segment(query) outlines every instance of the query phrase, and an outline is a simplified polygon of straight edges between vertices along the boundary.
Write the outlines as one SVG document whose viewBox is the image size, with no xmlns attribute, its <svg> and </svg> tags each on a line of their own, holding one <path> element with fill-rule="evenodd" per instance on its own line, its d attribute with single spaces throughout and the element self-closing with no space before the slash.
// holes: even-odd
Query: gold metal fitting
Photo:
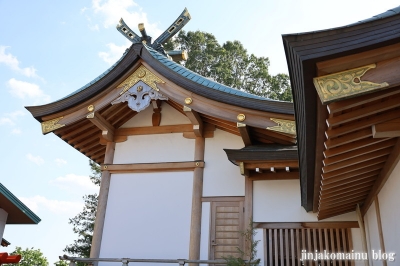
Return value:
<svg viewBox="0 0 400 266">
<path fill-rule="evenodd" d="M 108 167 L 107 165 L 104 165 L 103 168 L 104 169 L 106 170 Z"/>
<path fill-rule="evenodd" d="M 200 164 L 201 163 L 197 162 L 194 164 L 198 167 Z"/>
<path fill-rule="evenodd" d="M 142 78 L 146 75 L 146 71 L 143 69 L 139 69 L 137 72 L 137 76 L 140 78 Z"/>
<path fill-rule="evenodd" d="M 143 86 L 138 86 L 137 88 L 137 92 L 141 92 L 143 90 Z"/>
<path fill-rule="evenodd" d="M 237 120 L 242 122 L 243 121 L 244 121 L 246 117 L 245 114 L 240 114 L 237 116 Z"/>
<path fill-rule="evenodd" d="M 184 102 L 185 100 L 185 104 L 189 105 L 193 102 L 192 98 L 188 97 L 189 98 L 185 98 Z"/>
<path fill-rule="evenodd" d="M 93 112 L 95 109 L 94 105 L 89 105 L 87 108 L 87 109 L 89 112 Z"/>
</svg>

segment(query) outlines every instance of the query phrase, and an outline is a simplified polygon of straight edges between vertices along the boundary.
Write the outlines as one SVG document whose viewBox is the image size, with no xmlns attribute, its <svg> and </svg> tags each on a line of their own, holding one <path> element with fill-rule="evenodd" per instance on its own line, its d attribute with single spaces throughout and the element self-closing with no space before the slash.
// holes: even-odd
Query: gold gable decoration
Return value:
<svg viewBox="0 0 400 266">
<path fill-rule="evenodd" d="M 42 131 L 43 134 L 46 134 L 57 129 L 65 126 L 65 124 L 61 124 L 57 123 L 64 117 L 60 117 L 53 119 L 46 121 L 45 121 L 41 123 Z"/>
<path fill-rule="evenodd" d="M 152 88 L 156 91 L 159 91 L 155 83 L 166 83 L 150 71 L 145 67 L 142 64 L 138 69 L 125 80 L 120 84 L 119 84 L 117 88 L 122 88 L 124 89 L 120 92 L 120 96 L 128 90 L 139 81 L 142 81 Z"/>
<path fill-rule="evenodd" d="M 327 104 L 334 101 L 351 97 L 352 96 L 362 94 L 366 92 L 371 91 L 389 86 L 389 84 L 385 82 L 381 83 L 377 83 L 366 81 L 361 80 L 361 78 L 367 71 L 376 67 L 376 64 L 371 64 L 369 65 L 349 70 L 327 75 L 323 76 L 317 77 L 313 79 L 314 85 L 323 104 Z"/>
<path fill-rule="evenodd" d="M 268 130 L 284 133 L 292 135 L 296 135 L 296 126 L 295 121 L 281 119 L 275 118 L 271 118 L 269 119 L 278 124 L 278 126 L 267 127 Z"/>
</svg>

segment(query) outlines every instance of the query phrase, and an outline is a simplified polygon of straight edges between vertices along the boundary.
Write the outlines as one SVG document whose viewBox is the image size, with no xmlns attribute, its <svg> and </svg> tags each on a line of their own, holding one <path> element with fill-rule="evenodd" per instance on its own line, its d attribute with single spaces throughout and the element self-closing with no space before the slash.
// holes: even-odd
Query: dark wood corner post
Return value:
<svg viewBox="0 0 400 266">
<path fill-rule="evenodd" d="M 110 185 L 111 175 L 109 171 L 102 169 L 101 183 L 99 193 L 97 210 L 96 214 L 95 223 L 90 254 L 90 258 L 99 258 L 104 225 L 106 210 L 108 197 Z M 111 164 L 113 163 L 115 147 L 115 142 L 107 142 L 104 163 L 104 165 Z M 96 263 L 93 265 L 97 265 Z"/>
<path fill-rule="evenodd" d="M 189 258 L 191 260 L 200 260 L 201 231 L 202 205 L 203 178 L 204 167 L 195 167 L 193 175 L 193 184 L 192 203 L 191 220 L 190 235 Z M 196 137 L 195 144 L 194 161 L 204 161 L 205 141 L 205 137 Z M 196 266 L 199 264 L 190 264 L 190 266 Z"/>
</svg>

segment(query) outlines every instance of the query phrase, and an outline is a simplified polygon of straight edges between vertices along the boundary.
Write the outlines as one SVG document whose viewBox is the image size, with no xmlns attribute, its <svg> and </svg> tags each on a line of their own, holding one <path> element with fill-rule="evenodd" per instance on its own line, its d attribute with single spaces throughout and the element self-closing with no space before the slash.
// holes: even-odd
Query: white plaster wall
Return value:
<svg viewBox="0 0 400 266">
<path fill-rule="evenodd" d="M 262 229 L 256 229 L 256 234 L 253 238 L 254 241 L 259 241 L 257 245 L 257 254 L 256 259 L 260 259 L 260 264 L 258 265 L 263 266 L 264 264 L 264 244 L 265 246 L 264 230 Z"/>
<path fill-rule="evenodd" d="M 209 245 L 210 225 L 210 202 L 203 202 L 202 205 L 202 211 L 201 230 L 200 251 L 200 259 L 203 260 L 207 260 L 209 259 L 208 255 L 209 251 Z M 206 264 L 201 264 L 204 265 L 208 265 Z"/>
<path fill-rule="evenodd" d="M 123 174 L 112 174 L 111 181 L 100 254 L 101 257 L 159 258 L 171 259 L 188 258 L 190 230 L 192 187 L 193 172 L 169 172 L 165 173 L 145 173 Z M 101 266 L 115 264 L 102 263 Z"/>
<path fill-rule="evenodd" d="M 367 240 L 367 244 L 368 248 L 370 265 L 376 266 L 379 265 L 383 265 L 382 261 L 376 260 L 372 260 L 372 256 L 371 252 L 374 251 L 376 252 L 381 249 L 379 237 L 379 234 L 377 220 L 375 204 L 375 202 L 373 202 L 371 206 L 367 212 L 364 217 L 365 228 Z"/>
<path fill-rule="evenodd" d="M 187 124 L 191 124 L 190 120 L 184 115 L 179 112 L 172 107 L 170 105 L 163 101 L 161 105 L 161 119 L 160 126 L 166 125 Z M 121 128 L 138 127 L 152 126 L 152 117 L 153 111 L 152 104 L 144 110 L 140 112 L 131 119 L 121 126 Z M 125 102 L 121 104 L 126 104 Z"/>
<path fill-rule="evenodd" d="M 128 137 L 127 141 L 121 143 L 117 143 L 116 145 L 113 164 L 143 163 L 162 162 L 169 162 L 192 161 L 194 160 L 194 153 L 195 139 L 187 139 L 182 136 L 182 133 L 173 133 L 169 134 L 138 135 Z"/>
<path fill-rule="evenodd" d="M 4 210 L 0 208 L 0 241 L 3 236 L 4 232 L 7 219 L 8 215 L 8 213 Z"/>
<path fill-rule="evenodd" d="M 397 165 L 389 177 L 387 181 L 378 195 L 379 204 L 381 217 L 383 236 L 385 248 L 386 253 L 396 253 L 395 261 L 388 261 L 388 265 L 400 265 L 400 209 L 399 205 L 400 199 L 399 195 L 400 187 L 400 163 L 397 163 Z"/>
<path fill-rule="evenodd" d="M 225 148 L 230 149 L 239 149 L 244 147 L 242 139 L 238 136 L 226 132 L 218 129 L 214 133 L 214 138 L 205 138 L 205 162 L 203 186 L 203 197 L 212 196 L 244 196 L 244 177 L 240 173 L 239 167 L 231 163 L 228 159 L 226 154 L 223 149 Z"/>
<path fill-rule="evenodd" d="M 355 253 L 364 253 L 362 243 L 361 232 L 360 228 L 351 228 L 352 241 L 353 245 L 353 249 Z M 355 266 L 365 266 L 364 261 L 362 260 L 356 260 L 355 262 Z"/>
<path fill-rule="evenodd" d="M 300 185 L 298 180 L 264 180 L 262 181 L 254 181 L 253 186 L 253 216 L 255 222 L 314 222 L 318 221 L 316 213 L 309 212 L 307 213 L 301 205 Z M 354 212 L 349 213 L 322 220 L 325 221 L 357 221 L 356 213 Z"/>
</svg>

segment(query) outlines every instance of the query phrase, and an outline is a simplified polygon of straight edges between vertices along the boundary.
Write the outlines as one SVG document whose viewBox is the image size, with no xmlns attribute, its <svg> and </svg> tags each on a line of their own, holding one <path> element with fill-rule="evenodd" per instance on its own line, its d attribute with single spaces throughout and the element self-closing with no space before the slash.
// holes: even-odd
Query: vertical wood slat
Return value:
<svg viewBox="0 0 400 266">
<path fill-rule="evenodd" d="M 323 229 L 318 229 L 318 233 L 319 247 L 319 252 L 321 252 L 321 254 L 324 250 L 323 244 L 323 240 L 322 235 Z M 325 266 L 325 260 L 321 260 L 321 266 Z"/>
<path fill-rule="evenodd" d="M 335 229 L 330 228 L 332 229 L 329 229 L 331 244 L 331 246 L 330 253 L 334 253 L 336 252 L 335 249 L 334 238 L 334 234 L 333 230 Z M 333 265 L 336 265 L 336 260 L 333 260 Z"/>
<path fill-rule="evenodd" d="M 347 240 L 346 242 L 347 239 L 346 234 L 346 229 L 340 229 L 341 231 L 342 241 L 342 245 L 344 252 L 348 253 L 350 251 L 347 247 L 347 242 L 346 244 Z M 348 260 L 344 260 L 344 262 L 345 266 L 348 266 Z"/>
<path fill-rule="evenodd" d="M 348 246 L 348 250 L 352 250 L 353 248 L 353 243 L 352 239 L 351 228 L 347 228 L 347 232 Z M 355 266 L 355 261 L 353 260 L 350 261 L 351 265 L 351 266 Z"/>
<path fill-rule="evenodd" d="M 295 250 L 294 246 L 295 240 L 294 229 L 290 229 L 291 249 L 291 265 L 295 266 L 296 265 L 295 260 Z"/>
<path fill-rule="evenodd" d="M 312 229 L 313 235 L 312 234 L 313 240 L 313 249 L 312 251 L 318 252 L 317 237 L 317 231 L 316 229 Z M 315 266 L 318 266 L 318 260 L 315 260 Z"/>
<path fill-rule="evenodd" d="M 268 265 L 272 266 L 273 264 L 273 241 L 272 243 L 273 239 L 273 231 L 272 229 L 268 229 L 269 241 L 269 251 L 268 249 L 269 257 L 269 263 Z"/>
<path fill-rule="evenodd" d="M 280 262 L 282 266 L 284 265 L 284 250 L 283 246 L 284 242 L 283 237 L 283 229 L 279 229 L 279 234 L 280 250 Z"/>
<path fill-rule="evenodd" d="M 305 234 L 305 230 L 304 229 L 300 230 L 301 232 L 301 238 L 302 246 L 301 250 L 302 252 L 306 250 L 306 241 L 305 243 L 306 239 Z"/>
<path fill-rule="evenodd" d="M 340 229 L 336 228 L 335 230 L 336 236 L 337 252 L 337 253 L 344 252 L 343 249 L 340 249 L 341 246 L 340 241 Z M 339 259 L 338 262 L 339 266 L 342 266 L 343 264 L 343 260 Z M 332 230 L 334 230 L 333 228 Z"/>
<path fill-rule="evenodd" d="M 300 229 L 295 229 L 296 233 L 296 238 L 297 254 L 297 263 L 301 258 L 301 251 L 300 244 L 301 246 L 300 241 Z"/>
<path fill-rule="evenodd" d="M 312 244 L 311 233 L 311 229 L 303 229 L 306 230 L 307 234 L 307 242 L 308 250 L 306 251 L 311 252 L 312 252 Z M 308 260 L 308 265 L 311 266 L 312 266 L 312 260 Z"/>
<path fill-rule="evenodd" d="M 286 229 L 284 230 L 285 234 L 285 244 L 284 242 L 285 249 L 286 265 L 289 266 L 290 264 L 290 255 L 289 250 L 290 246 L 289 237 L 289 229 Z"/>
<path fill-rule="evenodd" d="M 277 235 L 278 229 L 274 229 L 274 245 L 275 249 L 274 253 L 275 257 L 275 265 L 278 266 L 279 264 L 278 246 L 278 237 Z"/>
</svg>

